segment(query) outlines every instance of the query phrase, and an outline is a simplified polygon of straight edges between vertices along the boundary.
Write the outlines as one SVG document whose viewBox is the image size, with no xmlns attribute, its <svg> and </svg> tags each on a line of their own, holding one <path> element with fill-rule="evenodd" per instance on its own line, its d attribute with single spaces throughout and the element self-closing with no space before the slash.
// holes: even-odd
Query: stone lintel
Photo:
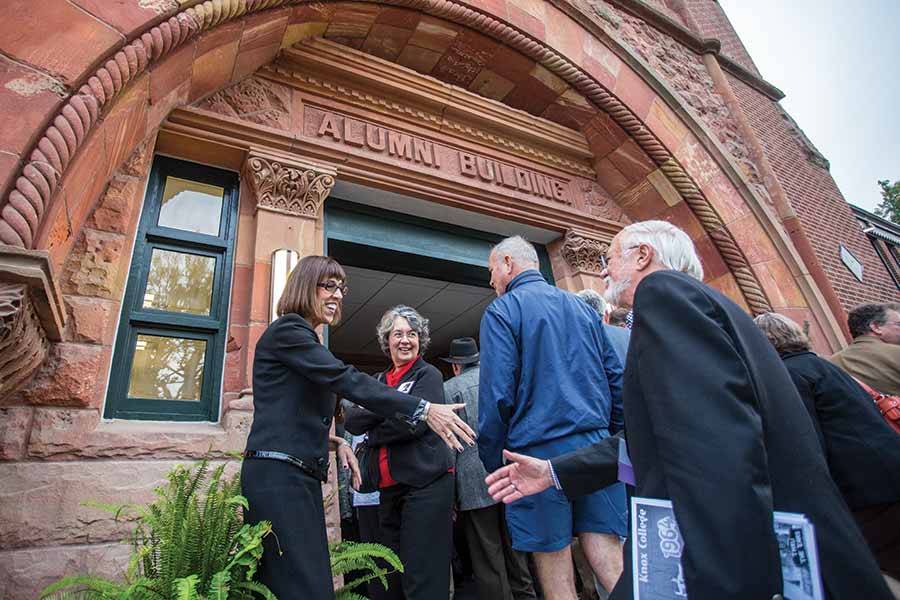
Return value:
<svg viewBox="0 0 900 600">
<path fill-rule="evenodd" d="M 22 284 L 27 285 L 33 305 L 47 338 L 52 341 L 61 341 L 65 322 L 66 311 L 61 292 L 53 274 L 48 252 L 41 250 L 29 250 L 0 244 L 0 282 L 10 284 Z"/>
<path fill-rule="evenodd" d="M 249 185 L 256 197 L 258 210 L 264 210 L 314 219 L 320 218 L 325 199 L 329 195 L 336 181 L 337 169 L 298 160 L 294 157 L 284 156 L 252 148 L 248 153 L 243 169 Z"/>
</svg>

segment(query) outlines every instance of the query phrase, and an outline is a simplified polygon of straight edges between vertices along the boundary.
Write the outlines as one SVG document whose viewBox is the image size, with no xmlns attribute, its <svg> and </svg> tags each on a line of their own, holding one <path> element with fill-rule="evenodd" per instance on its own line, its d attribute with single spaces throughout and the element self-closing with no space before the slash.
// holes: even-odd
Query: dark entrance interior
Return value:
<svg viewBox="0 0 900 600">
<path fill-rule="evenodd" d="M 468 336 L 478 339 L 478 328 L 483 311 L 495 296 L 489 282 L 487 263 L 490 248 L 500 240 L 500 236 L 338 200 L 329 200 L 326 213 L 327 253 L 339 261 L 347 272 L 350 291 L 343 303 L 342 323 L 329 332 L 328 347 L 340 358 L 367 372 L 380 371 L 390 365 L 379 346 L 375 331 L 381 316 L 391 307 L 402 304 L 413 307 L 430 321 L 431 342 L 424 359 L 450 374 L 438 357 L 447 356 L 451 339 Z M 549 264 L 543 247 L 539 247 L 543 264 Z"/>
</svg>

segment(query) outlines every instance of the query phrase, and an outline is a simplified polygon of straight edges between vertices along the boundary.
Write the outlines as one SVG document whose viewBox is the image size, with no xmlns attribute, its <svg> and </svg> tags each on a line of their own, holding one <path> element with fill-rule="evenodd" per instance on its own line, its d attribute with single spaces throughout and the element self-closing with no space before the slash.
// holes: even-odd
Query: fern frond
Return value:
<svg viewBox="0 0 900 600">
<path fill-rule="evenodd" d="M 253 592 L 261 596 L 266 600 L 277 600 L 277 598 L 263 583 L 248 581 L 238 582 L 234 584 L 235 588 L 246 590 Z"/>
<path fill-rule="evenodd" d="M 369 600 L 368 598 L 356 592 L 347 589 L 336 590 L 335 595 L 335 600 Z"/>
<path fill-rule="evenodd" d="M 199 582 L 199 577 L 195 574 L 174 580 L 175 594 L 172 600 L 198 600 L 197 586 Z"/>
<path fill-rule="evenodd" d="M 69 593 L 85 593 L 90 592 L 92 597 L 103 598 L 116 598 L 122 591 L 122 585 L 98 576 L 88 575 L 72 575 L 63 578 L 57 582 L 46 587 L 40 594 L 39 598 L 43 599 L 48 597 L 55 593 L 75 587 L 80 588 L 76 590 L 68 590 Z"/>
<path fill-rule="evenodd" d="M 208 600 L 228 600 L 231 581 L 231 574 L 227 571 L 218 571 L 211 579 L 209 591 L 207 595 Z"/>
</svg>

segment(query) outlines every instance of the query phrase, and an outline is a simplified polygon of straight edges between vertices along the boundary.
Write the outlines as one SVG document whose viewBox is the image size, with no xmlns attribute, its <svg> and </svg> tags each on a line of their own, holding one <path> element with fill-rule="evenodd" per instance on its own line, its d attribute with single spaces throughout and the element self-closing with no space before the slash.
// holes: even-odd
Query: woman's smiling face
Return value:
<svg viewBox="0 0 900 600">
<path fill-rule="evenodd" d="M 401 367 L 416 359 L 419 353 L 419 339 L 418 334 L 404 317 L 397 317 L 394 322 L 388 337 L 390 357 L 395 367 Z"/>
<path fill-rule="evenodd" d="M 321 314 L 325 325 L 331 325 L 334 321 L 339 311 L 344 295 L 344 285 L 343 281 L 333 278 L 319 283 L 317 287 L 317 299 L 321 307 Z"/>
</svg>

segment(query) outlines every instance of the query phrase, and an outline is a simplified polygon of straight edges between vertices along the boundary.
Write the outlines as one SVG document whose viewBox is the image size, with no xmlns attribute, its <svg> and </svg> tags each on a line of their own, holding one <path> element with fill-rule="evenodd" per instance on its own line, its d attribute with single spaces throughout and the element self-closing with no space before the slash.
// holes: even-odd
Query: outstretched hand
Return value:
<svg viewBox="0 0 900 600">
<path fill-rule="evenodd" d="M 342 469 L 349 469 L 351 473 L 351 488 L 358 490 L 361 485 L 361 475 L 357 459 L 349 444 L 345 443 L 339 445 L 336 452 L 338 463 Z"/>
<path fill-rule="evenodd" d="M 475 444 L 475 433 L 468 424 L 459 417 L 454 411 L 465 409 L 465 404 L 437 404 L 431 403 L 426 421 L 430 428 L 438 434 L 451 449 L 461 451 L 465 449 L 459 439 L 471 446 Z"/>
<path fill-rule="evenodd" d="M 495 500 L 509 504 L 526 496 L 537 494 L 553 486 L 548 461 L 534 458 L 504 450 L 503 454 L 509 463 L 487 476 L 485 480 L 489 487 L 488 491 Z"/>
</svg>

